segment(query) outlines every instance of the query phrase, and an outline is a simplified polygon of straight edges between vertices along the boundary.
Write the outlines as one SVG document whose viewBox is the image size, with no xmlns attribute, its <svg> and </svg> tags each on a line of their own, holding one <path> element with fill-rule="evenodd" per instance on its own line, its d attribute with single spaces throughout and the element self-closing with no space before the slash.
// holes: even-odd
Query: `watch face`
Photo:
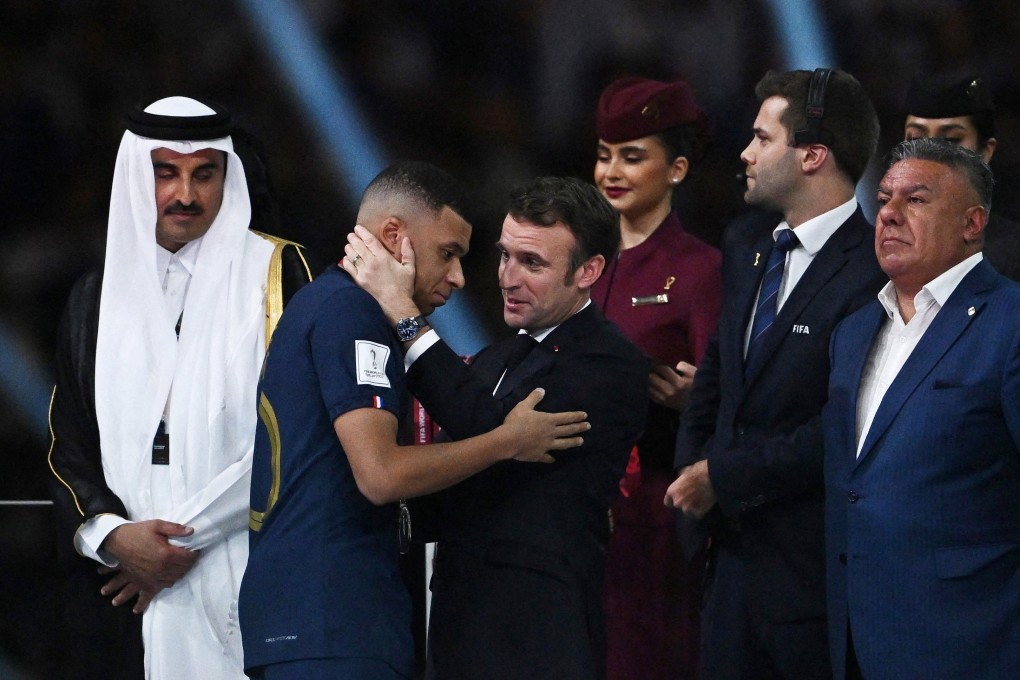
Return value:
<svg viewBox="0 0 1020 680">
<path fill-rule="evenodd" d="M 413 339 L 417 334 L 420 328 L 419 322 L 417 318 L 402 318 L 397 322 L 396 329 L 398 336 L 401 341 L 407 341 Z"/>
</svg>

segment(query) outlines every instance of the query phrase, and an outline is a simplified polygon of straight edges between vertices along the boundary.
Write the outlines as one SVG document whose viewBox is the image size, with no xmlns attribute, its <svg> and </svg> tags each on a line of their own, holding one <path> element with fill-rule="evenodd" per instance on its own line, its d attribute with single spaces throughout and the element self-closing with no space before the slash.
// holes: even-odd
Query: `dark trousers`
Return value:
<svg viewBox="0 0 1020 680">
<path fill-rule="evenodd" d="M 706 680 L 829 680 L 832 676 L 825 617 L 820 617 L 789 622 L 775 622 L 755 615 L 750 605 L 747 591 L 746 566 L 743 560 L 723 547 L 715 549 L 702 621 L 701 677 Z"/>
<path fill-rule="evenodd" d="M 98 678 L 113 680 L 144 680 L 144 661 L 142 637 L 141 615 L 132 613 L 133 601 L 118 607 L 112 606 L 110 597 L 100 595 L 100 589 L 112 576 L 97 574 L 98 563 L 82 558 L 76 558 L 63 566 L 68 570 L 61 627 L 61 635 L 65 669 L 61 676 L 70 680 L 94 680 Z"/>
</svg>

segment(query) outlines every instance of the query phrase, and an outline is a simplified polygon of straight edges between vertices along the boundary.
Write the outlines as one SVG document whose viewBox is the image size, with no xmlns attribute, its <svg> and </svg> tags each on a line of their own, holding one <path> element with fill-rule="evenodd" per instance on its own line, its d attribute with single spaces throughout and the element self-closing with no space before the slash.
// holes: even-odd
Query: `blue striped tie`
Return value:
<svg viewBox="0 0 1020 680">
<path fill-rule="evenodd" d="M 778 303 L 778 295 L 784 272 L 785 259 L 788 252 L 799 245 L 799 240 L 792 229 L 782 229 L 776 238 L 776 243 L 768 258 L 757 301 L 748 347 L 745 365 L 749 365 L 753 353 L 759 340 L 764 333 L 772 324 L 776 318 Z"/>
</svg>

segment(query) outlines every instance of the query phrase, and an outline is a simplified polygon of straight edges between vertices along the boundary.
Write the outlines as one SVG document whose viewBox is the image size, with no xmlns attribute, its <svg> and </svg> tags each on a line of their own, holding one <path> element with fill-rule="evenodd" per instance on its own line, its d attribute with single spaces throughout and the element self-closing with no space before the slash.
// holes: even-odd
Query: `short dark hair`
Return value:
<svg viewBox="0 0 1020 680">
<path fill-rule="evenodd" d="M 509 194 L 507 212 L 515 219 L 542 226 L 551 226 L 559 222 L 568 227 L 578 243 L 571 255 L 569 276 L 586 261 L 596 255 L 602 255 L 607 262 L 616 254 L 620 241 L 619 215 L 593 185 L 571 177 L 539 177 L 515 186 Z"/>
<path fill-rule="evenodd" d="M 437 215 L 446 206 L 470 223 L 467 198 L 461 184 L 448 173 L 433 164 L 419 161 L 402 161 L 389 166 L 377 175 L 365 189 L 362 200 L 376 193 L 398 193 L 409 197 Z"/>
<path fill-rule="evenodd" d="M 990 212 L 994 185 L 994 179 L 992 170 L 981 154 L 970 150 L 942 138 L 917 138 L 901 142 L 893 149 L 890 155 L 889 167 L 900 161 L 912 159 L 935 162 L 956 170 L 964 176 L 977 193 L 983 207 Z"/>
<path fill-rule="evenodd" d="M 711 131 L 706 117 L 702 123 L 702 121 L 674 126 L 652 136 L 658 139 L 666 151 L 667 163 L 671 164 L 677 157 L 685 157 L 691 166 L 702 159 L 711 140 Z"/>
<path fill-rule="evenodd" d="M 860 84 L 851 74 L 834 69 L 826 89 L 822 130 L 830 136 L 832 142 L 829 146 L 837 166 L 856 184 L 863 175 L 877 146 L 879 135 L 879 121 L 874 106 Z M 759 104 L 774 95 L 787 99 L 788 106 L 781 119 L 793 145 L 793 132 L 807 127 L 807 98 L 813 71 L 797 70 L 785 72 L 769 71 L 756 85 L 755 91 Z"/>
</svg>

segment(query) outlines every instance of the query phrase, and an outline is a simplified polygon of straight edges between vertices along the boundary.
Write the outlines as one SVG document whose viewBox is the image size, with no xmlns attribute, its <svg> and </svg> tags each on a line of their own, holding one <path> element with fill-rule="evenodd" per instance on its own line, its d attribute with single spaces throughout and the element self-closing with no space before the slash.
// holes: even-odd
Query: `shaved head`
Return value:
<svg viewBox="0 0 1020 680">
<path fill-rule="evenodd" d="M 368 186 L 363 195 L 357 222 L 375 233 L 387 217 L 395 217 L 406 223 L 414 222 L 417 217 L 428 216 L 434 220 L 446 207 L 467 221 L 465 210 L 466 201 L 462 188 L 452 176 L 432 164 L 420 162 L 403 162 L 391 166 L 381 172 Z"/>
</svg>

